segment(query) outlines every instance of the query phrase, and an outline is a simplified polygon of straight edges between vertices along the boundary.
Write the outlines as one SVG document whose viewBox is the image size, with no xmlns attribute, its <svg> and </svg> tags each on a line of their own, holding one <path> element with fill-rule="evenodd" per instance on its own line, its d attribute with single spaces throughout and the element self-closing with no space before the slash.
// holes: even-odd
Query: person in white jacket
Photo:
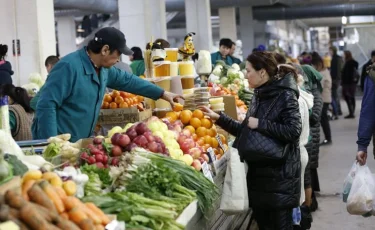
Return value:
<svg viewBox="0 0 375 230">
<path fill-rule="evenodd" d="M 302 123 L 302 131 L 300 137 L 300 143 L 301 169 L 301 190 L 300 205 L 302 205 L 305 201 L 304 178 L 305 169 L 308 162 L 308 154 L 306 149 L 305 146 L 308 142 L 309 136 L 309 111 L 313 106 L 313 99 L 314 99 L 313 95 L 307 92 L 302 88 L 304 83 L 303 76 L 299 75 L 298 82 L 300 96 L 299 96 L 298 100 Z"/>
</svg>

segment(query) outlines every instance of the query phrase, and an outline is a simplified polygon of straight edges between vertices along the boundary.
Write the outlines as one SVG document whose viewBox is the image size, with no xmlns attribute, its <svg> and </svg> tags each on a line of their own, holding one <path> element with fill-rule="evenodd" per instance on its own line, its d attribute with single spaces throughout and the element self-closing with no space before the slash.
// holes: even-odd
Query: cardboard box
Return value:
<svg viewBox="0 0 375 230">
<path fill-rule="evenodd" d="M 221 97 L 223 98 L 224 108 L 224 113 L 230 117 L 236 120 L 238 120 L 237 112 L 237 108 L 236 104 L 235 97 L 230 95 L 227 95 L 223 96 L 215 96 L 211 98 L 217 98 Z"/>
<path fill-rule="evenodd" d="M 110 109 L 100 110 L 99 117 L 97 123 L 97 125 L 111 125 L 115 126 L 118 125 L 123 126 L 127 124 L 128 123 L 133 123 L 145 120 L 151 117 L 152 113 L 151 109 L 145 109 L 144 111 L 140 112 L 139 112 L 137 108 L 133 107 L 129 108 L 117 109 Z"/>
</svg>

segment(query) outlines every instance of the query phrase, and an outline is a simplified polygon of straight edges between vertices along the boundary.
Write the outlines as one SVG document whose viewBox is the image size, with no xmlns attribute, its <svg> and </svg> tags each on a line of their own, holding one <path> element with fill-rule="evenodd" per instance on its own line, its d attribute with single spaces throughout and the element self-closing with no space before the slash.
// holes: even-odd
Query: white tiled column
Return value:
<svg viewBox="0 0 375 230">
<path fill-rule="evenodd" d="M 229 38 L 236 42 L 237 38 L 237 34 L 236 15 L 236 8 L 234 7 L 229 7 L 225 8 L 220 8 L 219 11 L 220 31 L 220 38 Z"/>
<path fill-rule="evenodd" d="M 118 2 L 119 16 L 120 30 L 124 33 L 127 40 L 127 45 L 130 47 L 137 46 L 144 50 L 147 43 L 151 41 L 151 39 L 162 38 L 166 39 L 167 35 L 166 23 L 165 14 L 165 0 L 119 0 Z M 125 60 L 129 60 L 126 57 Z"/>
<path fill-rule="evenodd" d="M 211 17 L 211 13 L 210 0 L 185 0 L 186 23 L 187 33 L 191 32 L 195 32 L 197 36 L 194 36 L 194 41 L 196 52 L 202 49 L 206 50 L 210 50 L 213 44 L 212 37 Z"/>
<path fill-rule="evenodd" d="M 57 24 L 57 31 L 58 41 L 59 53 L 60 57 L 62 57 L 76 50 L 76 30 L 75 21 L 73 16 L 66 16 L 64 17 L 60 17 L 56 18 Z"/>
<path fill-rule="evenodd" d="M 0 0 L 0 31 L 5 32 L 0 35 L 0 43 L 7 44 L 9 48 L 7 60 L 11 62 L 15 74 L 12 76 L 14 85 L 22 85 L 28 82 L 28 78 L 31 73 L 36 72 L 40 73 L 44 78 L 47 74 L 44 64 L 45 58 L 51 55 L 56 55 L 56 39 L 55 32 L 54 9 L 52 0 L 30 0 L 26 1 L 22 0 Z M 18 39 L 20 40 L 20 56 L 13 56 L 12 45 L 12 41 Z"/>
<path fill-rule="evenodd" d="M 254 37 L 255 39 L 254 32 L 254 22 L 253 18 L 252 7 L 240 7 L 240 32 L 242 44 L 243 56 L 245 59 L 252 51 L 252 50 L 255 46 Z"/>
</svg>

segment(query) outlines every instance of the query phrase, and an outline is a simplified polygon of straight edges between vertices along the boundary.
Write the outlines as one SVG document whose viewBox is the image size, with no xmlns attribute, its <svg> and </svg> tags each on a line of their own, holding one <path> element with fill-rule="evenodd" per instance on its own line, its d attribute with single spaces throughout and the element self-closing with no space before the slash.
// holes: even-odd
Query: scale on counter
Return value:
<svg viewBox="0 0 375 230">
<path fill-rule="evenodd" d="M 44 139 L 40 140 L 36 140 L 20 141 L 16 142 L 21 148 L 23 152 L 32 151 L 33 151 L 37 154 L 42 154 L 45 148 L 49 143 L 48 143 L 47 139 Z"/>
</svg>

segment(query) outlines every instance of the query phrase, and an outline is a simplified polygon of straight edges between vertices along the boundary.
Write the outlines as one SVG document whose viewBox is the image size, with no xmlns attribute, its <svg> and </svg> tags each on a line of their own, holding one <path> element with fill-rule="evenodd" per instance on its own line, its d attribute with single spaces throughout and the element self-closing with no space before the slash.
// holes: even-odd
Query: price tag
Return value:
<svg viewBox="0 0 375 230">
<path fill-rule="evenodd" d="M 214 182 L 212 176 L 212 174 L 208 164 L 206 163 L 208 162 L 204 162 L 202 165 L 202 169 L 204 176 L 210 180 L 212 182 Z"/>
<path fill-rule="evenodd" d="M 215 162 L 216 160 L 216 156 L 212 147 L 211 147 L 207 149 L 207 151 L 210 157 L 212 162 Z"/>
</svg>

